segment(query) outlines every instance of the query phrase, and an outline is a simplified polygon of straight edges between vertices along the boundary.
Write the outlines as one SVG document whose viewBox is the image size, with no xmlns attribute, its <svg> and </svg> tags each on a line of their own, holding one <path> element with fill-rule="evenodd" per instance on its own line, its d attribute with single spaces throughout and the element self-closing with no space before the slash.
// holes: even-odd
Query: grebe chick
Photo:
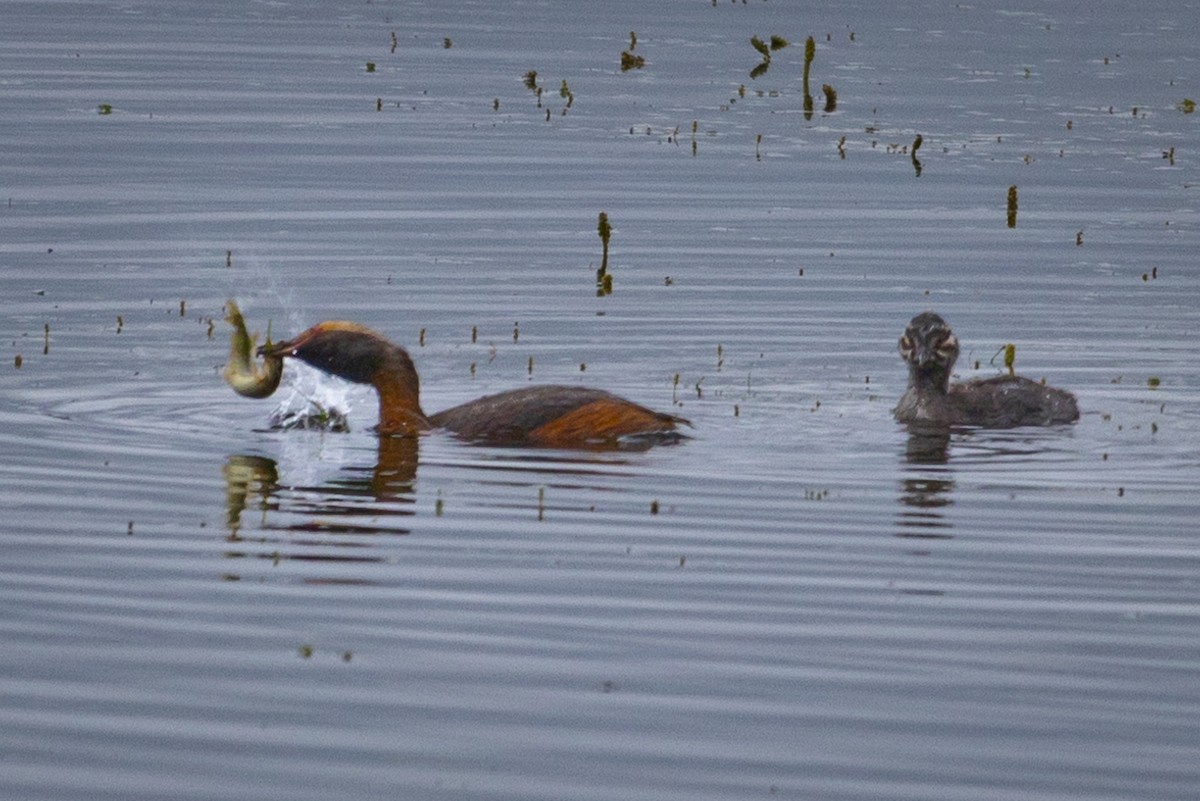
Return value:
<svg viewBox="0 0 1200 801">
<path fill-rule="evenodd" d="M 379 434 L 413 436 L 430 429 L 445 429 L 469 441 L 488 444 L 545 446 L 571 448 L 613 447 L 631 443 L 671 442 L 685 437 L 676 429 L 688 421 L 673 415 L 656 412 L 604 391 L 580 387 L 549 385 L 529 387 L 488 396 L 427 416 L 420 406 L 418 374 L 408 352 L 368 328 L 346 321 L 325 321 L 289 340 L 258 349 L 268 357 L 295 357 L 327 373 L 355 383 L 373 385 L 379 397 Z"/>
<path fill-rule="evenodd" d="M 1079 411 L 1075 397 L 1070 393 L 1020 376 L 1004 375 L 950 384 L 950 376 L 959 352 L 959 341 L 943 318 L 930 310 L 914 316 L 899 341 L 899 352 L 909 369 L 908 387 L 894 411 L 896 420 L 905 423 L 929 423 L 937 425 L 1000 428 L 1068 423 L 1078 419 Z"/>
</svg>

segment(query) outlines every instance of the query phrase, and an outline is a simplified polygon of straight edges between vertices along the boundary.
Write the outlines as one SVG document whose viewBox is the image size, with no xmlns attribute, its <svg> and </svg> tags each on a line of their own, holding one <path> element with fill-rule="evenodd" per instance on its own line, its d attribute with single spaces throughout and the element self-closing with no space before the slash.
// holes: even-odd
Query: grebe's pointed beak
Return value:
<svg viewBox="0 0 1200 801">
<path fill-rule="evenodd" d="M 309 329 L 290 339 L 272 343 L 268 342 L 257 349 L 257 356 L 272 356 L 281 357 L 298 355 L 295 351 L 314 340 L 320 332 L 318 326 Z"/>
<path fill-rule="evenodd" d="M 282 341 L 274 343 L 269 342 L 257 348 L 256 355 L 261 357 L 272 356 L 284 356 L 291 355 L 291 351 L 295 349 L 292 341 Z"/>
<path fill-rule="evenodd" d="M 257 351 L 258 355 L 263 356 L 296 357 L 301 349 L 312 346 L 324 346 L 337 345 L 346 338 L 350 324 L 335 322 L 325 322 L 313 326 L 290 339 L 264 345 L 259 347 Z"/>
</svg>

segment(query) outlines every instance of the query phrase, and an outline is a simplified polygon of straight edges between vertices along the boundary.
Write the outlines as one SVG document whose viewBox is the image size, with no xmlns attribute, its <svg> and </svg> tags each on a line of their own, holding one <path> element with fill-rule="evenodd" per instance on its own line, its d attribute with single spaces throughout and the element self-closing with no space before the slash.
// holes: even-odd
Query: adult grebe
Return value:
<svg viewBox="0 0 1200 801">
<path fill-rule="evenodd" d="M 379 397 L 378 433 L 390 436 L 413 436 L 427 430 L 442 428 L 470 441 L 488 444 L 543 446 L 573 448 L 602 447 L 676 441 L 685 437 L 676 428 L 688 421 L 673 415 L 656 412 L 604 391 L 580 387 L 549 385 L 528 387 L 488 396 L 427 416 L 420 406 L 418 375 L 409 353 L 374 331 L 349 321 L 323 321 L 290 340 L 260 347 L 257 352 L 269 359 L 295 357 L 325 372 L 352 382 L 373 385 Z"/>
<path fill-rule="evenodd" d="M 951 372 L 959 353 L 958 340 L 942 317 L 928 310 L 914 317 L 899 340 L 899 353 L 909 367 L 908 386 L 894 412 L 897 421 L 908 423 L 930 423 L 936 425 L 1002 428 L 1032 425 L 1049 425 L 1072 422 L 1078 419 L 1079 411 L 1075 397 L 1070 393 L 1020 376 L 1004 375 L 949 385 Z"/>
</svg>

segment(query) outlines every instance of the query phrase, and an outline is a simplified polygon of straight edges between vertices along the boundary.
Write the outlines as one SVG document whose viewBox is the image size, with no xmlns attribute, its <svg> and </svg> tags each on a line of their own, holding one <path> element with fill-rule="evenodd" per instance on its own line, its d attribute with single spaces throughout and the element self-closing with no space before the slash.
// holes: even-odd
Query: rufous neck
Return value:
<svg viewBox="0 0 1200 801">
<path fill-rule="evenodd" d="M 419 379 L 411 360 L 403 350 L 393 346 L 394 350 L 374 374 L 372 382 L 379 396 L 379 416 L 378 433 L 385 435 L 414 436 L 433 427 L 419 405 Z"/>
</svg>

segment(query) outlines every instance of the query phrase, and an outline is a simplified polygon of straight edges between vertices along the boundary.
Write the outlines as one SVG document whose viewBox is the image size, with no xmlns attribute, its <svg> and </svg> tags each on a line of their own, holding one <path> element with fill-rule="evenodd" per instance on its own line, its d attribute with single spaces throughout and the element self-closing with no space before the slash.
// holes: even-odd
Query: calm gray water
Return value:
<svg viewBox="0 0 1200 801">
<path fill-rule="evenodd" d="M 1200 359 L 1200 137 L 1181 101 L 1200 98 L 1196 3 L 830 4 L 824 9 L 791 2 L 236 3 L 8 2 L 0 5 L 0 449 L 0 797 L 7 799 L 1195 799 L 1200 781 Z M 229 340 L 220 307 L 233 295 L 253 326 L 286 336 L 327 317 L 360 320 L 411 347 L 428 411 L 535 380 L 601 386 L 693 420 L 690 442 L 639 454 L 479 449 L 434 433 L 415 446 L 377 441 L 372 393 L 297 370 L 270 401 L 237 398 L 219 379 Z M 994 374 L 993 353 L 1012 341 L 1019 371 L 1077 392 L 1085 416 L 1070 428 L 959 434 L 930 455 L 890 419 L 906 378 L 894 344 L 909 316 L 928 307 L 945 314 L 963 341 L 962 377 Z M 306 394 L 349 411 L 351 434 L 269 430 L 273 412 L 303 407 Z M 612 296 L 595 296 L 599 211 L 612 221 Z M 757 79 L 751 36 L 789 38 Z M 813 35 L 813 114 L 803 112 L 804 38 Z M 619 71 L 633 30 L 645 68 Z M 1005 225 L 1011 185 L 1020 193 L 1016 228 Z M 544 90 L 541 102 L 521 81 L 531 69 Z M 824 83 L 837 89 L 837 110 L 824 112 Z"/>
</svg>

